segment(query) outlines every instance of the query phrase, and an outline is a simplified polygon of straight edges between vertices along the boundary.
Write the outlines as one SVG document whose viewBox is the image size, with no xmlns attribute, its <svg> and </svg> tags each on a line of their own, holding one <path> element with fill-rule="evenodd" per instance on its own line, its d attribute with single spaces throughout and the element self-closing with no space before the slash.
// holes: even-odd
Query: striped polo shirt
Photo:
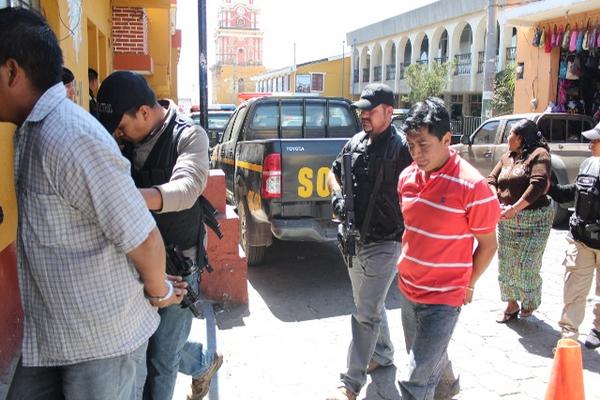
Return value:
<svg viewBox="0 0 600 400">
<path fill-rule="evenodd" d="M 399 179 L 398 191 L 405 223 L 405 230 L 403 238 L 403 253 L 398 263 L 400 289 L 407 298 L 416 303 L 435 304 L 445 304 L 457 307 L 463 304 L 466 289 L 471 277 L 473 260 L 474 234 L 486 234 L 495 230 L 500 214 L 499 202 L 483 176 L 453 150 L 449 148 L 450 158 L 440 170 L 430 173 L 429 179 L 414 163 L 403 171 Z"/>
</svg>

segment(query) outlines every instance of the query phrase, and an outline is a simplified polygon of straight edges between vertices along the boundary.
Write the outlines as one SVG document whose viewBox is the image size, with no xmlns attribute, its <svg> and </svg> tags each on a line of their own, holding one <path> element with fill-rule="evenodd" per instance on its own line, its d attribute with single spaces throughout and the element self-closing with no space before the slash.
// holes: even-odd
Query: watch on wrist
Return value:
<svg viewBox="0 0 600 400">
<path fill-rule="evenodd" d="M 161 297 L 156 296 L 152 296 L 146 295 L 146 298 L 150 300 L 155 300 L 153 301 L 161 302 L 166 300 L 172 296 L 174 291 L 174 287 L 171 281 L 167 279 L 165 279 L 165 283 L 168 290 L 165 296 Z"/>
</svg>

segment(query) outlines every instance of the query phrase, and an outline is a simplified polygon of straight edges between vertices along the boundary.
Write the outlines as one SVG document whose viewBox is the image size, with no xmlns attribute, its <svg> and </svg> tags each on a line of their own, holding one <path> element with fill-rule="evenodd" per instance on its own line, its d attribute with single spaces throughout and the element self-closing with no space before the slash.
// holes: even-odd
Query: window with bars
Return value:
<svg viewBox="0 0 600 400">
<path fill-rule="evenodd" d="M 311 74 L 311 91 L 316 92 L 323 92 L 324 88 L 324 74 L 320 73 L 315 73 Z"/>
</svg>

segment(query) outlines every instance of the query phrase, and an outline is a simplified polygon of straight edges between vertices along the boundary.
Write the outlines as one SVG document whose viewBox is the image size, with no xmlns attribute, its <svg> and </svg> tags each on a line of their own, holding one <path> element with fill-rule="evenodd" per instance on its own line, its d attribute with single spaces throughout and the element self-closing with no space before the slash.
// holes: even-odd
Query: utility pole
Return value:
<svg viewBox="0 0 600 400">
<path fill-rule="evenodd" d="M 487 33 L 485 47 L 485 53 L 483 89 L 482 100 L 482 120 L 486 120 L 492 116 L 492 109 L 491 102 L 493 95 L 494 85 L 496 70 L 496 47 L 497 43 L 496 36 L 497 35 L 496 28 L 497 23 L 496 20 L 497 0 L 488 0 L 487 23 Z"/>
<path fill-rule="evenodd" d="M 345 41 L 343 41 L 342 52 L 342 67 L 341 86 L 341 96 L 343 99 L 344 95 L 344 87 L 345 81 L 344 83 L 345 75 Z"/>
<path fill-rule="evenodd" d="M 198 35 L 199 57 L 199 91 L 200 123 L 203 128 L 208 129 L 208 112 L 207 69 L 207 47 L 206 24 L 206 0 L 198 0 Z"/>
<path fill-rule="evenodd" d="M 350 69 L 351 67 L 350 76 L 350 97 L 351 101 L 354 101 L 354 81 L 356 80 L 355 76 L 356 72 L 355 63 L 358 61 L 353 57 L 355 57 L 356 43 L 356 38 L 353 38 L 351 49 L 351 62 Z"/>
</svg>

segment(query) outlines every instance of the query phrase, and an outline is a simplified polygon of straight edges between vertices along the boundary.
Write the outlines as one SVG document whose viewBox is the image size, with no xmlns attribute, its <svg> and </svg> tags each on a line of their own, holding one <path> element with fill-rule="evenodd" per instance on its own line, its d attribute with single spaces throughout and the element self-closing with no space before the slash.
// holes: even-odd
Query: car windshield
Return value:
<svg viewBox="0 0 600 400">
<path fill-rule="evenodd" d="M 211 129 L 224 129 L 230 116 L 230 114 L 209 114 L 208 119 L 208 128 Z"/>
</svg>

